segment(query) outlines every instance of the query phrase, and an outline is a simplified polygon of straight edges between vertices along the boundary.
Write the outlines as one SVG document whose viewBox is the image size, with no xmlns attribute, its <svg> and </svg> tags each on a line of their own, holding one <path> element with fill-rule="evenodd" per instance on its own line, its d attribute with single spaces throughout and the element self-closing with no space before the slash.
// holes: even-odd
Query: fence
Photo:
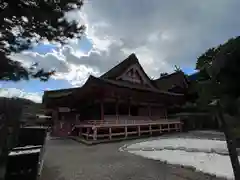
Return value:
<svg viewBox="0 0 240 180">
<path fill-rule="evenodd" d="M 209 113 L 179 113 L 172 116 L 175 117 L 179 117 L 183 123 L 183 131 L 196 130 L 217 130 L 219 129 L 219 125 L 216 119 Z"/>
<path fill-rule="evenodd" d="M 21 128 L 19 134 L 19 138 L 16 146 L 10 152 L 8 156 L 8 161 L 6 171 L 5 179 L 8 180 L 17 180 L 21 179 L 28 180 L 36 180 L 40 174 L 43 162 L 43 157 L 45 149 L 45 141 L 47 133 L 47 130 L 44 128 L 33 128 L 30 127 L 26 128 Z M 18 163 L 20 162 L 25 162 L 23 163 Z"/>
</svg>

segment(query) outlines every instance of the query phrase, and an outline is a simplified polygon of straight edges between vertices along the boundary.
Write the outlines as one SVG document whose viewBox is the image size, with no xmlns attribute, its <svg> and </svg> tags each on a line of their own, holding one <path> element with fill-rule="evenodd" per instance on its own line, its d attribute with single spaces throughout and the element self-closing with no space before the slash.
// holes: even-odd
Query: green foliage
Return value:
<svg viewBox="0 0 240 180">
<path fill-rule="evenodd" d="M 216 48 L 211 48 L 209 49 L 197 59 L 196 68 L 197 70 L 201 70 L 205 68 L 206 67 L 211 65 L 213 60 L 218 52 L 219 52 L 220 46 Z"/>
<path fill-rule="evenodd" d="M 240 76 L 240 70 L 239 72 L 240 62 L 239 60 L 240 56 L 240 37 L 238 37 L 234 39 L 230 39 L 226 44 L 224 44 L 221 50 L 221 53 L 216 57 L 219 59 L 213 62 L 212 72 L 215 77 L 216 81 L 218 81 L 221 86 L 222 93 L 229 95 L 232 98 L 238 98 L 240 94 L 240 84 L 238 83 Z"/>
<path fill-rule="evenodd" d="M 236 117 L 240 116 L 239 115 L 239 101 L 238 101 L 240 94 L 240 85 L 238 82 L 240 75 L 239 67 L 240 63 L 239 59 L 240 57 L 240 37 L 236 37 L 229 40 L 225 43 L 216 48 L 213 48 L 209 50 L 199 58 L 196 67 L 208 73 L 209 78 L 198 82 L 200 87 L 198 88 L 200 97 L 199 99 L 201 103 L 208 107 L 209 104 L 214 105 L 213 111 L 215 116 L 220 123 L 220 126 L 224 133 L 226 140 L 235 179 L 240 179 L 240 167 L 238 159 L 238 154 L 236 148 L 236 144 L 234 136 L 239 135 L 236 131 L 232 133 L 229 127 L 229 120 L 223 115 L 228 115 Z"/>
<path fill-rule="evenodd" d="M 181 68 L 179 66 L 175 65 L 174 67 L 175 67 L 174 71 L 177 72 L 182 72 Z"/>
<path fill-rule="evenodd" d="M 1 0 L 0 3 L 0 57 L 1 61 L 0 72 L 0 80 L 5 80 L 18 81 L 22 79 L 37 78 L 44 81 L 46 81 L 55 71 L 46 72 L 42 69 L 26 68 L 19 62 L 14 61 L 8 57 L 12 53 L 18 53 L 24 50 L 30 49 L 35 44 L 43 40 L 56 41 L 54 42 L 66 43 L 67 39 L 72 38 L 80 38 L 85 29 L 84 26 L 76 22 L 69 22 L 64 18 L 64 14 L 72 10 L 80 9 L 83 4 L 83 0 L 8 0 Z"/>
<path fill-rule="evenodd" d="M 198 77 L 197 88 L 199 96 L 198 103 L 204 105 L 208 104 L 212 101 L 218 99 L 223 106 L 225 111 L 231 114 L 234 114 L 237 106 L 235 100 L 239 99 L 240 93 L 240 84 L 237 82 L 240 77 L 240 73 L 239 69 L 240 63 L 239 59 L 240 57 L 240 37 L 236 37 L 229 40 L 225 43 L 221 45 L 216 48 L 212 48 L 208 50 L 203 55 L 199 57 L 196 66 L 196 68 L 200 70 Z"/>
<path fill-rule="evenodd" d="M 168 73 L 160 73 L 160 77 L 163 77 L 168 75 Z"/>
</svg>

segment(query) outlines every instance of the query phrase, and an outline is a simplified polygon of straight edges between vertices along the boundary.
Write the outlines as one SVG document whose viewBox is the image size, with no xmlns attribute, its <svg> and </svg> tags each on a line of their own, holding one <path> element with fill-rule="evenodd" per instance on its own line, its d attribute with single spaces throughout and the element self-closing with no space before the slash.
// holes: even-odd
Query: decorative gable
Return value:
<svg viewBox="0 0 240 180">
<path fill-rule="evenodd" d="M 147 86 L 150 88 L 155 88 L 150 79 L 144 71 L 139 62 L 135 54 L 134 53 L 130 55 L 126 58 L 126 59 L 111 69 L 107 72 L 103 74 L 100 78 L 105 79 L 112 80 L 127 81 L 137 85 Z"/>
<path fill-rule="evenodd" d="M 133 68 L 131 69 L 124 74 L 121 79 L 123 80 L 127 80 L 132 82 L 135 83 L 142 84 L 143 81 L 141 76 L 140 76 L 138 71 L 135 69 Z"/>
<path fill-rule="evenodd" d="M 116 80 L 122 80 L 130 82 L 135 84 L 139 84 L 151 86 L 151 85 L 148 79 L 144 76 L 144 72 L 142 72 L 141 67 L 140 69 L 139 64 L 135 64 L 131 66 L 124 71 L 121 75 L 116 78 Z"/>
</svg>

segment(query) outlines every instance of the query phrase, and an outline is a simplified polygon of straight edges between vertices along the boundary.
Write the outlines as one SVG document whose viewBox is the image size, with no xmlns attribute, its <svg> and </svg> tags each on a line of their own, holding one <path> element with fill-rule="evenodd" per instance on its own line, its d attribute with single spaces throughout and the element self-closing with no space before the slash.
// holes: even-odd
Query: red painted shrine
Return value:
<svg viewBox="0 0 240 180">
<path fill-rule="evenodd" d="M 86 140 L 92 141 L 101 140 L 108 140 L 120 138 L 127 138 L 131 136 L 140 136 L 145 134 L 149 135 L 172 131 L 181 131 L 181 121 L 178 119 L 168 119 L 168 108 L 180 105 L 184 102 L 184 95 L 169 90 L 177 85 L 180 86 L 186 86 L 186 82 L 182 81 L 180 85 L 178 80 L 171 84 L 167 83 L 168 89 L 162 79 L 151 80 L 144 71 L 135 54 L 131 54 L 129 57 L 99 77 L 90 76 L 86 82 L 82 87 L 52 91 L 44 91 L 43 102 L 46 109 L 51 110 L 53 125 L 53 135 L 58 136 L 78 136 Z"/>
</svg>

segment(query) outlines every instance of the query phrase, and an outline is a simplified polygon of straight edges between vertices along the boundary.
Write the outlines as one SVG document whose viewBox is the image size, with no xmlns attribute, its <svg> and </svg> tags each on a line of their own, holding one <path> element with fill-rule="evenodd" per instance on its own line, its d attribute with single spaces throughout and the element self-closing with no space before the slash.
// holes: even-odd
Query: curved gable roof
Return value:
<svg viewBox="0 0 240 180">
<path fill-rule="evenodd" d="M 183 87 L 187 86 L 187 81 L 186 77 L 183 72 L 177 72 L 170 74 L 159 78 L 154 80 L 153 81 L 156 87 L 161 90 L 166 91 L 167 91 L 175 86 L 178 86 Z"/>
<path fill-rule="evenodd" d="M 133 52 L 132 54 L 127 57 L 127 58 L 105 73 L 101 76 L 100 77 L 100 78 L 109 79 L 114 79 L 114 80 L 123 73 L 126 69 L 135 64 L 138 64 L 145 77 L 151 82 L 150 78 L 149 77 L 144 70 L 139 62 L 139 61 L 135 54 Z"/>
<path fill-rule="evenodd" d="M 83 88 L 85 88 L 90 85 L 95 83 L 100 84 L 108 84 L 116 86 L 128 88 L 137 90 L 141 91 L 145 91 L 157 93 L 161 94 L 177 96 L 183 96 L 183 94 L 175 93 L 164 91 L 159 90 L 155 88 L 151 88 L 140 86 L 130 83 L 122 81 L 111 80 L 109 79 L 98 78 L 91 75 L 90 75 L 88 79 L 84 85 Z"/>
</svg>

